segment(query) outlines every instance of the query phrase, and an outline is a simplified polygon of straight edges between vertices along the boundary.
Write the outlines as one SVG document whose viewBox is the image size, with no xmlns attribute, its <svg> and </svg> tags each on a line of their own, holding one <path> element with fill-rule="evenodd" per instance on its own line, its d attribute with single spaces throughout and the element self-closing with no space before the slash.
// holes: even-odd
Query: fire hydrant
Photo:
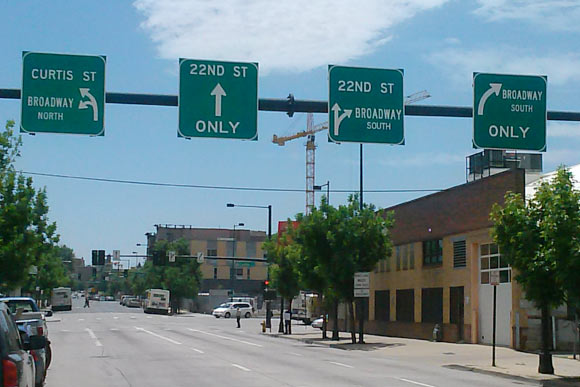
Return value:
<svg viewBox="0 0 580 387">
<path fill-rule="evenodd" d="M 267 322 L 263 321 L 261 322 L 262 332 L 263 333 L 267 332 L 266 331 L 266 323 Z"/>
</svg>

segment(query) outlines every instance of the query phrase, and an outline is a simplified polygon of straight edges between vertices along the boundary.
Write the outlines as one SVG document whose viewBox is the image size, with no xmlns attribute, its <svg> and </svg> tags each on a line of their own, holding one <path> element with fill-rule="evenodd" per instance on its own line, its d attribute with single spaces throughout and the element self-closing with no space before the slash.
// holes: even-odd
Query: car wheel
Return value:
<svg viewBox="0 0 580 387">
<path fill-rule="evenodd" d="M 221 316 L 215 315 L 216 318 L 219 318 Z"/>
<path fill-rule="evenodd" d="M 46 351 L 46 365 L 45 369 L 48 369 L 51 363 L 52 357 L 52 352 L 50 343 L 48 343 L 45 349 Z"/>
<path fill-rule="evenodd" d="M 226 312 L 224 316 L 226 318 L 230 318 L 230 313 L 228 312 Z"/>
<path fill-rule="evenodd" d="M 250 318 L 251 317 L 251 313 L 250 312 L 246 312 L 245 317 L 246 318 Z"/>
</svg>

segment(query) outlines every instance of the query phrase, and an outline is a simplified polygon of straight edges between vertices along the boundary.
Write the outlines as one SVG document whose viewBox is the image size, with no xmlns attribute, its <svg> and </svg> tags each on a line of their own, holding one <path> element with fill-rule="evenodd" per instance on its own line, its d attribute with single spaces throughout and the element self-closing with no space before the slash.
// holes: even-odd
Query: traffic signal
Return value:
<svg viewBox="0 0 580 387">
<path fill-rule="evenodd" d="M 95 277 L 96 277 L 97 272 L 96 271 L 96 267 L 93 267 L 92 270 L 92 276 Z"/>
<path fill-rule="evenodd" d="M 98 250 L 98 264 L 102 266 L 106 265 L 105 264 L 105 250 Z"/>
<path fill-rule="evenodd" d="M 166 261 L 166 256 L 160 252 L 158 251 L 154 251 L 152 255 L 153 255 L 153 265 L 158 266 L 164 266 Z"/>
<path fill-rule="evenodd" d="M 126 279 L 128 276 L 128 274 L 129 270 L 127 269 L 125 269 L 123 273 L 123 275 Z"/>
<path fill-rule="evenodd" d="M 96 250 L 92 250 L 92 266 L 97 266 L 98 264 L 98 251 Z"/>
</svg>

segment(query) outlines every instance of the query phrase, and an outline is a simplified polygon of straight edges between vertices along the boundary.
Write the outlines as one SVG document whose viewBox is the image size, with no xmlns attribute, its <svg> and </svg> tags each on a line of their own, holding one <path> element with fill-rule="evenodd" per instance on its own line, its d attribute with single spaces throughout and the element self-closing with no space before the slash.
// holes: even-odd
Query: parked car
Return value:
<svg viewBox="0 0 580 387">
<path fill-rule="evenodd" d="M 29 336 L 20 332 L 12 318 L 10 310 L 5 303 L 0 303 L 0 380 L 3 386 L 8 386 L 23 387 L 27 386 L 40 385 L 35 383 L 35 365 L 33 356 L 29 351 L 34 351 L 42 349 L 46 346 L 46 337 L 37 335 Z"/>
<path fill-rule="evenodd" d="M 105 301 L 115 301 L 115 297 L 113 296 L 106 296 L 105 299 Z"/>
<path fill-rule="evenodd" d="M 253 316 L 254 311 L 253 307 L 247 302 L 229 302 L 221 304 L 212 311 L 212 315 L 218 318 L 222 317 L 226 318 L 235 317 L 237 312 L 237 308 L 239 307 L 241 312 L 241 317 L 249 318 Z"/>
<path fill-rule="evenodd" d="M 131 298 L 126 301 L 126 305 L 127 307 L 131 307 L 140 308 L 141 306 L 141 302 L 139 299 L 135 298 Z"/>
<path fill-rule="evenodd" d="M 120 305 L 125 305 L 127 299 L 128 300 L 129 298 L 133 298 L 136 296 L 128 295 L 122 295 L 120 299 Z"/>
<path fill-rule="evenodd" d="M 322 330 L 323 328 L 323 318 L 318 318 L 313 321 L 311 325 L 314 328 L 318 328 Z"/>
<path fill-rule="evenodd" d="M 36 385 L 42 385 L 46 376 L 46 372 L 50 364 L 52 356 L 50 342 L 48 339 L 48 332 L 45 315 L 49 316 L 53 315 L 51 311 L 42 312 L 38 307 L 35 300 L 29 297 L 7 297 L 0 298 L 0 302 L 6 304 L 10 311 L 14 320 L 20 330 L 30 336 L 35 335 L 44 336 L 46 341 L 46 347 L 32 351 L 35 364 L 35 379 Z"/>
</svg>

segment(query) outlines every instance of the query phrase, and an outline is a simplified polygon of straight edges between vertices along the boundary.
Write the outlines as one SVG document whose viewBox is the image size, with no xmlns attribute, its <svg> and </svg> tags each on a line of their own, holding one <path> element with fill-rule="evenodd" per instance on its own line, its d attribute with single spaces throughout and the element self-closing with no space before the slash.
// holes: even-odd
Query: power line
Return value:
<svg viewBox="0 0 580 387">
<path fill-rule="evenodd" d="M 268 192 L 304 193 L 304 189 L 284 188 L 252 187 L 220 186 L 188 184 L 168 183 L 132 180 L 114 179 L 80 176 L 23 171 L 20 172 L 27 175 L 78 180 L 112 183 L 150 186 L 180 188 L 190 188 L 203 189 L 224 190 L 243 191 Z M 444 190 L 441 189 L 368 189 L 364 192 L 375 193 L 401 193 L 424 192 L 439 192 Z M 337 189 L 331 189 L 330 192 L 339 193 L 355 193 L 359 190 Z"/>
</svg>

